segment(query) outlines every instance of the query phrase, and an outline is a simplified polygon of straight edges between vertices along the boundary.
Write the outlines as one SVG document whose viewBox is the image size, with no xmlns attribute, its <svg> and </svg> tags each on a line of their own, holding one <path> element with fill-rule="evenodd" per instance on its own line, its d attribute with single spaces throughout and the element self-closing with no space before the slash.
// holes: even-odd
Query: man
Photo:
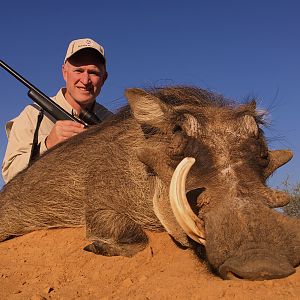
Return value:
<svg viewBox="0 0 300 300">
<path fill-rule="evenodd" d="M 69 45 L 62 68 L 63 77 L 66 83 L 66 87 L 59 90 L 56 96 L 51 99 L 68 112 L 78 116 L 82 110 L 87 110 L 93 112 L 102 121 L 113 114 L 103 106 L 96 102 L 96 98 L 100 93 L 102 87 L 107 77 L 106 64 L 106 60 L 104 56 L 104 48 L 96 42 L 89 38 L 73 40 Z M 8 144 L 2 166 L 2 175 L 6 183 L 22 170 L 27 167 L 32 158 L 32 151 L 33 143 L 37 151 L 37 155 L 40 155 L 57 144 L 69 138 L 86 130 L 83 125 L 77 122 L 67 120 L 57 121 L 51 116 L 45 112 L 43 119 L 38 105 L 33 104 L 28 106 L 22 111 L 20 115 L 6 124 L 6 132 L 8 139 Z M 33 142 L 34 135 L 37 142 Z"/>
</svg>

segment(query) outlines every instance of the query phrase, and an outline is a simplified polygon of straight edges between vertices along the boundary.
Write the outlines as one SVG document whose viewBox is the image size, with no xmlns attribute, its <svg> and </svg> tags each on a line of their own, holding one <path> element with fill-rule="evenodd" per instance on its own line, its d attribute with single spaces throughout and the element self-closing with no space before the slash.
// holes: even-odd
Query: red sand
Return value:
<svg viewBox="0 0 300 300">
<path fill-rule="evenodd" d="M 131 258 L 98 256 L 82 250 L 87 243 L 83 227 L 70 229 L 58 229 L 35 232 L 10 240 L 0 243 L 0 299 L 96 299 L 203 299 L 294 299 L 300 299 L 300 267 L 295 274 L 285 279 L 253 282 L 240 280 L 232 281 L 225 281 L 209 273 L 203 264 L 195 256 L 191 250 L 183 250 L 178 248 L 166 233 L 149 233 L 150 243 L 145 250 Z"/>
</svg>

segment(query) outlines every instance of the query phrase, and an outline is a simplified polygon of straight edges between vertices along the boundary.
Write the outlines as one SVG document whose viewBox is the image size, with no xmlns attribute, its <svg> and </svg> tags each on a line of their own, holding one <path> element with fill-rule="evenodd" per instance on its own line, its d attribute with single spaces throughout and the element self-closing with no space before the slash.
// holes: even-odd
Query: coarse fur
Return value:
<svg viewBox="0 0 300 300">
<path fill-rule="evenodd" d="M 168 190 L 173 172 L 180 161 L 185 157 L 194 157 L 196 161 L 189 174 L 186 184 L 190 202 L 198 204 L 193 208 L 205 225 L 207 259 L 212 267 L 224 278 L 230 278 L 230 274 L 247 279 L 268 279 L 288 276 L 300 262 L 300 222 L 281 215 L 270 208 L 282 206 L 288 202 L 288 196 L 282 192 L 269 189 L 266 185 L 266 179 L 279 167 L 288 161 L 292 155 L 290 151 L 272 151 L 268 149 L 263 130 L 263 115 L 256 110 L 255 101 L 244 104 L 239 104 L 208 91 L 194 87 L 174 86 L 146 90 L 130 89 L 125 92 L 129 104 L 108 121 L 93 127 L 50 150 L 32 165 L 20 173 L 5 186 L 0 195 L 0 240 L 44 228 L 86 225 L 87 236 L 92 242 L 85 249 L 98 254 L 131 256 L 145 247 L 148 240 L 144 230 L 167 231 L 178 243 L 189 247 L 193 245 L 176 221 L 169 204 Z M 271 258 L 269 250 L 275 253 Z M 280 262 L 279 267 L 272 267 Z"/>
</svg>

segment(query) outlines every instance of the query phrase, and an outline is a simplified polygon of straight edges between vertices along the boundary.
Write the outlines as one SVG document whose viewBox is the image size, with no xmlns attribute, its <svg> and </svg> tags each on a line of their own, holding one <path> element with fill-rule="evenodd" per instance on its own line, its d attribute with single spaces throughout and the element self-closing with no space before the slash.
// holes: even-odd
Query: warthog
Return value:
<svg viewBox="0 0 300 300">
<path fill-rule="evenodd" d="M 237 278 L 259 280 L 285 277 L 293 273 L 300 262 L 300 221 L 283 215 L 271 208 L 288 204 L 288 196 L 282 192 L 266 187 L 266 180 L 276 169 L 291 159 L 292 153 L 287 150 L 269 151 L 262 131 L 263 119 L 256 109 L 254 101 L 244 104 L 229 102 L 222 97 L 198 88 L 177 86 L 161 88 L 146 91 L 141 89 L 128 89 L 125 93 L 129 104 L 107 122 L 93 127 L 83 133 L 52 149 L 25 170 L 20 173 L 4 187 L 0 195 L 0 241 L 39 229 L 55 227 L 86 226 L 87 238 L 92 242 L 84 249 L 98 254 L 131 256 L 146 247 L 148 240 L 144 230 L 166 231 L 181 245 L 191 247 L 195 245 L 193 239 L 205 246 L 208 264 L 224 279 Z"/>
</svg>

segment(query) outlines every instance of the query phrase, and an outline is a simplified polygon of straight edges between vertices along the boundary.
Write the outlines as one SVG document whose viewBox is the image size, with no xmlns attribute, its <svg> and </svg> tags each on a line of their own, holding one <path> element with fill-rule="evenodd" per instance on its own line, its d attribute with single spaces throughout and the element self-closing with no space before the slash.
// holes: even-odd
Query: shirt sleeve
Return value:
<svg viewBox="0 0 300 300">
<path fill-rule="evenodd" d="M 27 167 L 29 162 L 32 146 L 33 136 L 37 120 L 38 110 L 32 106 L 27 106 L 21 113 L 20 115 L 6 124 L 6 132 L 8 140 L 6 151 L 2 165 L 2 174 L 3 178 L 6 183 L 10 180 L 21 171 Z"/>
</svg>

